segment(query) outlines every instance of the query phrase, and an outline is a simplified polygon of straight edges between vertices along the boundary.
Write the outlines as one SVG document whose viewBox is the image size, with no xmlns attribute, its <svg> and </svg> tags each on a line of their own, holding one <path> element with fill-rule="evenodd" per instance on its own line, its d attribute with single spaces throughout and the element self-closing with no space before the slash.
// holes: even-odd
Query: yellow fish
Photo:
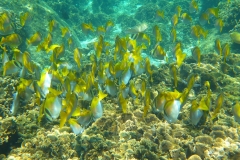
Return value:
<svg viewBox="0 0 240 160">
<path fill-rule="evenodd" d="M 213 16 L 217 18 L 218 16 L 219 8 L 209 8 L 208 7 L 207 12 L 211 18 L 212 15 Z"/>
<path fill-rule="evenodd" d="M 69 29 L 70 28 L 64 27 L 62 29 L 61 27 L 62 37 L 63 37 L 67 38 L 71 36 L 71 33 Z"/>
<path fill-rule="evenodd" d="M 20 15 L 20 23 L 22 27 L 28 25 L 31 21 L 33 18 L 30 12 L 26 12 Z"/>
<path fill-rule="evenodd" d="M 183 20 L 183 22 L 188 23 L 190 23 L 192 20 L 191 16 L 187 13 L 183 13 L 181 16 Z"/>
<path fill-rule="evenodd" d="M 199 21 L 201 25 L 203 25 L 207 23 L 209 24 L 209 14 L 204 12 L 204 13 L 201 14 L 199 18 Z"/>
<path fill-rule="evenodd" d="M 217 98 L 216 103 L 215 109 L 213 115 L 212 113 L 211 119 L 214 120 L 217 116 L 218 112 L 219 113 L 224 101 L 224 94 L 222 93 L 220 93 Z"/>
<path fill-rule="evenodd" d="M 9 26 L 12 22 L 11 18 L 8 12 L 3 12 L 0 16 L 0 28 L 5 28 Z"/>
<path fill-rule="evenodd" d="M 192 0 L 189 6 L 189 9 L 190 13 L 197 12 L 198 12 L 198 3 L 194 0 Z"/>
<path fill-rule="evenodd" d="M 178 22 L 178 15 L 176 14 L 174 14 L 171 20 L 171 21 L 174 27 L 175 26 L 176 26 Z"/>
<path fill-rule="evenodd" d="M 240 32 L 233 32 L 229 34 L 231 35 L 230 36 L 233 42 L 239 44 L 240 44 Z"/>
<path fill-rule="evenodd" d="M 175 9 L 175 11 L 178 16 L 179 17 L 180 17 L 182 9 L 181 6 L 177 6 Z"/>
<path fill-rule="evenodd" d="M 48 27 L 49 25 L 49 31 L 50 33 L 56 28 L 57 24 L 58 23 L 54 20 L 52 20 L 50 21 Z"/>
<path fill-rule="evenodd" d="M 36 32 L 36 33 L 33 34 L 35 35 L 31 35 L 33 36 L 29 39 L 27 39 L 27 44 L 29 45 L 36 46 L 41 43 L 42 39 L 42 34 L 40 32 Z"/>
<path fill-rule="evenodd" d="M 222 19 L 217 19 L 215 23 L 215 27 L 219 29 L 219 30 L 221 33 L 224 25 L 224 21 L 223 23 Z"/>
<path fill-rule="evenodd" d="M 0 26 L 0 35 L 8 35 L 14 33 L 16 27 L 14 23 L 12 23 L 6 27 L 2 27 L 2 29 Z"/>
<path fill-rule="evenodd" d="M 221 44 L 219 39 L 216 39 L 215 42 L 215 49 L 220 56 L 222 56 L 222 51 Z"/>
<path fill-rule="evenodd" d="M 230 52 L 230 47 L 228 43 L 225 43 L 223 46 L 222 52 L 224 59 L 224 63 L 226 63 L 226 58 L 229 56 Z"/>
<path fill-rule="evenodd" d="M 22 65 L 18 62 L 14 60 L 12 60 L 7 62 L 6 62 L 4 66 L 3 67 L 3 76 L 14 74 L 19 72 L 22 67 Z"/>
<path fill-rule="evenodd" d="M 240 122 L 240 105 L 238 101 L 236 103 L 232 108 L 232 112 L 234 116 L 235 122 L 236 120 L 239 124 Z"/>
<path fill-rule="evenodd" d="M 105 31 L 108 32 L 111 30 L 112 27 L 113 29 L 114 23 L 110 20 L 106 22 L 105 27 Z"/>
<path fill-rule="evenodd" d="M 158 26 L 156 24 L 153 28 L 153 35 L 155 36 L 156 42 L 161 42 L 162 40 L 162 38 L 160 30 Z"/>
<path fill-rule="evenodd" d="M 7 45 L 13 48 L 17 48 L 22 42 L 22 38 L 20 37 L 21 36 L 15 33 L 12 34 L 5 37 L 2 37 L 0 44 L 0 45 L 3 44 Z"/>
<path fill-rule="evenodd" d="M 192 49 L 192 53 L 193 59 L 197 61 L 198 65 L 199 66 L 200 66 L 201 54 L 200 48 L 197 46 Z"/>
<path fill-rule="evenodd" d="M 177 33 L 175 28 L 173 27 L 171 31 L 171 37 L 174 43 L 176 41 Z"/>
<path fill-rule="evenodd" d="M 82 55 L 78 48 L 75 48 L 74 51 L 74 61 L 77 63 L 78 67 L 79 69 L 81 64 L 81 62 L 80 64 Z"/>
<path fill-rule="evenodd" d="M 166 58 L 166 53 L 163 48 L 159 45 L 156 45 L 153 51 L 152 52 L 153 56 L 157 58 L 157 59 L 164 60 L 165 56 Z"/>
<path fill-rule="evenodd" d="M 90 31 L 93 32 L 94 32 L 94 29 L 91 23 L 87 24 L 88 23 L 82 23 L 81 28 L 82 26 L 82 31 L 86 34 L 90 32 Z"/>
<path fill-rule="evenodd" d="M 97 27 L 97 34 L 100 35 L 104 35 L 106 31 L 105 27 L 104 26 L 101 26 Z"/>
<path fill-rule="evenodd" d="M 158 10 L 156 12 L 156 18 L 162 17 L 160 18 L 164 19 L 164 11 Z"/>
</svg>

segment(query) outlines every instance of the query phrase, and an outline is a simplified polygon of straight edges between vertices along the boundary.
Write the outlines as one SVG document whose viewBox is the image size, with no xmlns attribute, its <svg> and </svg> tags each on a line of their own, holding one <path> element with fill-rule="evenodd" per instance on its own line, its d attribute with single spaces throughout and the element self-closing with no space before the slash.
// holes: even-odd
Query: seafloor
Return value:
<svg viewBox="0 0 240 160">
<path fill-rule="evenodd" d="M 240 124 L 234 120 L 232 108 L 240 98 L 240 44 L 233 43 L 228 32 L 237 28 L 240 20 L 240 0 L 222 1 L 203 0 L 201 4 L 202 10 L 212 7 L 220 7 L 219 15 L 223 20 L 225 24 L 221 33 L 213 26 L 208 28 L 208 37 L 197 42 L 202 51 L 201 63 L 199 67 L 192 56 L 188 56 L 179 69 L 177 90 L 181 92 L 188 86 L 185 82 L 190 74 L 194 73 L 198 74 L 200 86 L 193 87 L 186 103 L 182 109 L 177 122 L 169 124 L 161 113 L 154 114 L 150 112 L 143 118 L 144 103 L 137 103 L 130 97 L 128 101 L 128 113 L 122 113 L 116 97 L 107 96 L 102 102 L 104 107 L 104 113 L 102 117 L 88 125 L 82 134 L 75 135 L 67 124 L 59 129 L 59 118 L 52 121 L 44 120 L 38 123 L 39 108 L 32 97 L 26 104 L 21 106 L 17 115 L 13 116 L 10 111 L 13 100 L 13 95 L 20 80 L 17 75 L 0 76 L 0 159 L 16 160 L 43 159 L 55 160 L 60 159 L 103 160 L 124 159 L 128 160 L 143 159 L 154 160 L 181 159 L 198 160 L 202 159 L 211 160 L 240 160 Z M 62 26 L 66 26 L 72 29 L 72 35 L 76 44 L 85 40 L 86 36 L 81 32 L 80 24 L 84 22 L 90 22 L 95 26 L 103 25 L 109 19 L 114 19 L 115 24 L 121 24 L 122 30 L 136 25 L 140 22 L 146 22 L 150 25 L 156 24 L 154 18 L 147 16 L 154 10 L 158 9 L 165 10 L 165 17 L 171 17 L 175 6 L 180 5 L 187 10 L 190 0 L 170 2 L 166 0 L 147 0 L 126 4 L 126 11 L 120 12 L 121 1 L 101 0 L 93 0 L 91 4 L 86 1 L 74 1 L 70 0 L 60 1 L 50 0 L 46 2 L 35 0 L 28 1 L 24 0 L 0 0 L 0 12 L 7 10 L 12 12 L 17 17 L 22 12 L 31 11 L 34 17 L 30 25 L 18 31 L 21 36 L 30 37 L 36 30 L 46 34 L 49 20 L 54 19 Z M 191 103 L 193 99 L 200 99 L 207 94 L 207 89 L 204 85 L 205 80 L 211 83 L 211 94 L 212 107 L 210 113 L 214 111 L 217 97 L 220 93 L 224 92 L 224 101 L 219 113 L 214 121 L 209 120 L 196 126 L 192 125 L 189 119 Z M 169 72 L 169 63 L 158 66 L 152 66 L 153 74 L 153 82 L 148 83 L 152 97 L 156 97 L 157 91 L 173 91 L 173 77 Z M 25 44 L 19 47 L 22 51 L 27 50 L 31 53 L 31 58 L 43 66 L 50 66 L 49 54 L 39 52 L 35 52 L 35 47 L 29 47 Z M 218 55 L 214 49 L 214 42 L 217 37 L 223 43 L 230 43 L 231 53 L 224 64 L 222 56 Z M 186 47 L 191 43 L 190 33 L 184 24 L 179 24 L 182 32 L 186 31 L 181 40 Z M 166 23 L 159 23 L 164 38 L 168 39 L 169 30 Z M 145 73 L 131 79 L 136 83 L 140 82 L 144 79 L 148 82 L 148 77 Z M 54 43 L 62 43 L 61 31 L 55 31 L 54 36 Z M 74 62 L 69 56 L 72 50 L 68 49 L 64 61 Z M 109 36 L 109 40 L 114 40 L 117 34 L 124 36 L 123 32 L 119 32 Z M 166 48 L 171 47 L 171 41 L 162 42 Z M 90 50 L 84 49 L 83 53 L 87 55 Z M 85 62 L 86 67 L 90 62 Z"/>
</svg>

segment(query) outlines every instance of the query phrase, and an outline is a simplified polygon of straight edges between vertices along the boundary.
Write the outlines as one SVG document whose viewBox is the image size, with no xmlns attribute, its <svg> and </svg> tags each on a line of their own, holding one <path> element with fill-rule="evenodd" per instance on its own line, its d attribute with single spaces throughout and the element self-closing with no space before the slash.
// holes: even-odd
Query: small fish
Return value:
<svg viewBox="0 0 240 160">
<path fill-rule="evenodd" d="M 17 62 L 23 63 L 23 62 L 22 58 L 23 54 L 20 50 L 15 48 L 14 50 L 13 48 L 13 56 L 14 60 L 19 61 Z"/>
<path fill-rule="evenodd" d="M 173 64 L 170 64 L 169 68 L 170 66 L 169 70 L 170 68 L 170 74 L 173 76 L 174 80 L 174 87 L 176 88 L 178 83 L 177 76 L 178 72 L 177 67 L 175 63 L 171 63 Z"/>
<path fill-rule="evenodd" d="M 81 59 L 82 55 L 79 49 L 77 48 L 75 48 L 74 51 L 74 60 L 77 64 L 78 68 L 80 68 L 81 63 Z"/>
<path fill-rule="evenodd" d="M 224 94 L 222 93 L 220 93 L 217 98 L 216 103 L 215 109 L 213 115 L 212 113 L 211 119 L 214 120 L 217 116 L 218 112 L 219 113 L 224 101 Z"/>
<path fill-rule="evenodd" d="M 17 48 L 22 42 L 22 38 L 20 37 L 21 36 L 15 33 L 12 34 L 5 37 L 2 37 L 0 44 L 0 45 L 3 44 L 7 45 L 13 48 Z"/>
<path fill-rule="evenodd" d="M 130 66 L 126 66 L 122 73 L 121 78 L 120 78 L 122 83 L 126 85 L 127 85 L 130 79 L 131 79 L 132 73 Z"/>
<path fill-rule="evenodd" d="M 179 17 L 180 17 L 182 9 L 181 6 L 176 6 L 175 11 L 178 16 Z"/>
<path fill-rule="evenodd" d="M 22 69 L 22 65 L 18 62 L 14 60 L 12 60 L 7 62 L 6 62 L 4 66 L 3 67 L 3 76 L 9 75 L 17 73 Z"/>
<path fill-rule="evenodd" d="M 49 46 L 52 45 L 52 36 L 49 32 L 47 36 L 43 41 L 43 42 L 39 44 L 37 48 L 37 52 L 39 52 L 41 50 L 47 51 L 47 53 L 52 49 L 49 49 Z"/>
<path fill-rule="evenodd" d="M 192 0 L 189 6 L 189 9 L 190 13 L 198 12 L 198 3 L 194 0 Z"/>
<path fill-rule="evenodd" d="M 108 32 L 112 29 L 114 25 L 113 21 L 110 20 L 106 22 L 105 27 L 105 31 Z"/>
<path fill-rule="evenodd" d="M 239 123 L 240 123 L 240 105 L 238 101 L 236 103 L 232 108 L 232 112 L 234 116 L 235 121 Z"/>
<path fill-rule="evenodd" d="M 176 60 L 176 55 L 179 53 L 177 52 L 182 52 L 181 45 L 181 44 L 179 41 L 173 48 L 172 53 L 172 57 L 173 55 L 174 60 Z"/>
<path fill-rule="evenodd" d="M 129 92 L 131 96 L 131 97 L 136 98 L 138 95 L 135 85 L 133 80 L 131 80 L 129 86 L 130 87 Z"/>
<path fill-rule="evenodd" d="M 172 99 L 174 100 L 170 100 L 165 103 L 164 110 L 164 117 L 167 121 L 169 123 L 173 123 L 177 121 L 178 116 L 180 112 L 181 107 L 179 106 L 181 106 L 181 102 L 178 100 Z"/>
<path fill-rule="evenodd" d="M 50 33 L 54 31 L 53 30 L 57 27 L 57 23 L 53 18 L 49 23 L 48 28 L 49 26 L 49 31 Z"/>
<path fill-rule="evenodd" d="M 162 19 L 164 19 L 164 11 L 158 10 L 156 12 L 156 17 L 158 20 L 161 16 Z"/>
<path fill-rule="evenodd" d="M 2 27 L 2 29 L 0 26 L 0 35 L 6 35 L 13 34 L 16 28 L 16 27 L 14 23 L 11 23 L 10 25 L 6 27 Z"/>
<path fill-rule="evenodd" d="M 38 83 L 39 88 L 40 86 L 41 92 L 42 92 L 44 97 L 49 93 L 49 88 L 50 88 L 53 75 L 47 70 L 46 70 L 42 72 L 40 81 Z"/>
<path fill-rule="evenodd" d="M 98 96 L 93 98 L 91 104 L 90 109 L 92 113 L 94 120 L 95 120 L 99 118 L 103 115 L 103 107 L 101 102 L 103 98 L 104 99 L 107 95 L 108 94 L 105 94 L 101 91 L 99 91 Z"/>
<path fill-rule="evenodd" d="M 200 48 L 197 46 L 193 48 L 192 51 L 192 55 L 193 59 L 197 61 L 198 65 L 199 66 L 200 66 L 201 54 Z"/>
<path fill-rule="evenodd" d="M 224 59 L 224 63 L 226 63 L 226 60 L 230 53 L 230 47 L 228 43 L 227 43 L 223 44 L 223 46 L 222 52 Z"/>
<path fill-rule="evenodd" d="M 44 102 L 43 105 L 45 113 L 46 114 L 48 119 L 50 120 L 57 119 L 59 117 L 62 107 L 62 99 L 52 93 L 48 93 Z"/>
<path fill-rule="evenodd" d="M 126 85 L 122 83 L 122 84 L 119 85 L 119 94 L 122 94 L 123 98 L 127 98 L 128 96 L 129 90 L 129 86 Z"/>
<path fill-rule="evenodd" d="M 78 97 L 76 93 L 72 92 L 67 92 L 66 97 L 63 101 L 61 105 L 62 105 L 62 108 L 60 112 L 60 128 L 62 128 L 66 122 L 70 119 L 71 119 L 71 117 L 76 111 L 78 103 Z"/>
<path fill-rule="evenodd" d="M 148 27 L 147 23 L 142 23 L 132 28 L 127 29 L 125 32 L 127 34 L 136 34 L 144 32 Z"/>
<path fill-rule="evenodd" d="M 153 72 L 151 68 L 151 66 L 149 58 L 146 58 L 145 65 L 146 69 L 145 67 L 146 72 L 150 77 L 150 81 L 153 82 L 152 76 Z"/>
<path fill-rule="evenodd" d="M 190 23 L 192 20 L 191 16 L 187 13 L 183 13 L 181 16 L 183 20 L 183 22 L 188 23 Z"/>
<path fill-rule="evenodd" d="M 11 16 L 8 12 L 3 12 L 0 16 L 0 28 L 6 28 L 7 27 L 12 23 Z"/>
<path fill-rule="evenodd" d="M 215 16 L 213 17 L 218 18 L 218 16 L 219 8 L 215 7 L 217 8 L 208 8 L 206 12 L 208 13 L 210 17 Z"/>
<path fill-rule="evenodd" d="M 150 38 L 147 34 L 140 32 L 141 33 L 133 34 L 131 37 L 131 38 L 137 40 L 137 42 L 140 42 L 138 43 L 143 42 L 148 42 L 148 45 L 152 44 L 151 43 Z"/>
<path fill-rule="evenodd" d="M 173 27 L 171 31 L 171 37 L 174 43 L 176 41 L 177 33 L 175 28 Z"/>
<path fill-rule="evenodd" d="M 29 12 L 24 12 L 26 13 L 22 13 L 20 16 L 20 23 L 22 27 L 27 25 L 31 22 L 33 18 L 31 13 Z"/>
<path fill-rule="evenodd" d="M 163 60 L 164 60 L 165 56 L 166 58 L 166 53 L 163 48 L 159 45 L 157 44 L 152 52 L 153 56 L 158 59 Z"/>
<path fill-rule="evenodd" d="M 146 117 L 149 109 L 150 107 L 150 89 L 147 89 L 145 93 L 144 102 L 143 116 L 144 117 Z"/>
<path fill-rule="evenodd" d="M 63 43 L 61 46 L 57 46 L 53 49 L 53 53 L 51 57 L 50 58 L 51 62 L 57 61 L 59 59 L 63 56 L 65 52 L 65 47 Z"/>
<path fill-rule="evenodd" d="M 97 58 L 100 58 L 103 50 L 104 48 L 104 39 L 102 35 L 100 35 L 97 42 L 96 41 L 94 45 L 95 51 Z"/>
<path fill-rule="evenodd" d="M 196 99 L 192 101 L 192 105 L 190 111 L 190 118 L 191 122 L 193 125 L 197 125 L 202 117 L 204 113 L 204 111 L 208 111 L 209 109 L 205 103 L 204 97 L 203 97 L 200 102 L 198 106 Z"/>
<path fill-rule="evenodd" d="M 156 42 L 161 42 L 162 40 L 162 38 L 160 30 L 158 26 L 156 24 L 153 28 L 153 35 L 155 36 Z"/>
<path fill-rule="evenodd" d="M 108 94 L 114 97 L 115 96 L 117 95 L 118 90 L 116 84 L 112 81 L 108 79 L 107 78 L 106 83 L 105 89 Z"/>
<path fill-rule="evenodd" d="M 73 133 L 77 135 L 82 133 L 84 131 L 84 127 L 81 127 L 79 124 L 78 120 L 76 119 L 70 118 L 68 121 L 69 124 L 71 129 L 72 129 Z"/>
<path fill-rule="evenodd" d="M 104 26 L 101 26 L 97 27 L 97 34 L 100 35 L 104 35 L 106 31 L 105 27 Z"/>
<path fill-rule="evenodd" d="M 224 21 L 223 23 L 222 19 L 217 19 L 215 23 L 215 26 L 218 30 L 219 28 L 220 33 L 221 33 L 224 25 Z"/>
<path fill-rule="evenodd" d="M 61 28 L 62 36 L 62 37 L 69 38 L 71 35 L 71 33 L 69 29 L 70 28 L 65 27 Z"/>
<path fill-rule="evenodd" d="M 20 106 L 20 97 L 18 93 L 19 92 L 17 92 L 13 94 L 13 101 L 10 111 L 13 115 L 16 115 Z"/>
<path fill-rule="evenodd" d="M 230 33 L 230 36 L 233 42 L 239 44 L 240 44 L 240 33 L 238 32 L 234 32 Z"/>
<path fill-rule="evenodd" d="M 88 23 L 82 23 L 82 25 L 81 25 L 83 33 L 87 34 L 91 32 L 94 32 L 94 29 L 91 23 L 87 24 Z"/>
<path fill-rule="evenodd" d="M 215 42 L 215 49 L 220 56 L 222 56 L 222 52 L 221 43 L 219 39 L 216 39 Z"/>
<path fill-rule="evenodd" d="M 119 105 L 122 109 L 123 113 L 127 113 L 127 101 L 123 96 L 121 92 L 118 97 Z"/>
<path fill-rule="evenodd" d="M 6 47 L 4 47 L 0 46 L 2 49 L 3 50 L 2 55 L 2 65 L 4 66 L 9 60 L 9 56 L 8 56 Z"/>
<path fill-rule="evenodd" d="M 33 73 L 33 68 L 30 56 L 30 53 L 26 51 L 23 53 L 22 61 L 23 59 L 23 66 L 31 73 Z"/>
<path fill-rule="evenodd" d="M 186 53 L 184 53 L 180 50 L 177 50 L 175 54 L 177 55 L 175 55 L 176 57 L 176 63 L 178 67 L 180 67 L 185 59 L 186 57 Z"/>
<path fill-rule="evenodd" d="M 37 31 L 38 32 L 34 33 L 30 39 L 27 39 L 27 44 L 29 45 L 36 46 L 40 44 L 42 40 L 42 34 L 41 33 Z"/>
<path fill-rule="evenodd" d="M 154 108 L 153 108 L 155 112 L 163 112 L 166 101 L 166 97 L 164 96 L 166 96 L 165 92 L 162 92 L 158 93 L 159 94 L 155 97 L 154 102 Z"/>
<path fill-rule="evenodd" d="M 187 88 L 189 92 L 194 86 L 195 82 L 195 80 L 197 75 L 193 73 L 189 75 L 187 82 Z"/>
<path fill-rule="evenodd" d="M 73 40 L 72 37 L 69 37 L 67 41 L 69 49 L 70 48 L 71 49 L 74 43 L 73 44 Z"/>
<path fill-rule="evenodd" d="M 173 26 L 176 26 L 178 22 L 178 15 L 176 14 L 174 14 L 171 20 Z"/>
<path fill-rule="evenodd" d="M 207 22 L 209 24 L 210 23 L 209 20 L 209 14 L 204 12 L 204 13 L 201 14 L 199 18 L 199 21 L 201 25 L 205 25 Z"/>
<path fill-rule="evenodd" d="M 208 33 L 208 31 L 203 29 L 202 27 L 198 25 L 195 25 L 191 27 L 191 33 L 193 37 L 199 39 L 201 35 L 202 36 L 203 36 L 205 39 Z"/>
</svg>

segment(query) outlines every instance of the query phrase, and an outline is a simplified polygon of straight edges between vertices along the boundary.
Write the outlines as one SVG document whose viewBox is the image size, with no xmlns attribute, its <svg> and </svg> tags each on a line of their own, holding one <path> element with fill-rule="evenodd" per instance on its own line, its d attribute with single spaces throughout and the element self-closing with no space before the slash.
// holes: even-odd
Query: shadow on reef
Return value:
<svg viewBox="0 0 240 160">
<path fill-rule="evenodd" d="M 0 133 L 3 134 L 8 134 L 7 139 L 8 140 L 2 140 L 1 138 L 0 145 L 0 156 L 1 154 L 8 155 L 10 153 L 13 148 L 17 148 L 21 146 L 22 141 L 18 138 L 20 138 L 18 132 L 17 133 L 17 128 L 16 124 L 13 120 L 9 120 L 11 121 L 7 121 L 11 123 L 11 126 L 10 124 L 8 129 L 3 132 Z M 2 123 L 4 124 L 0 124 L 0 126 L 4 128 L 4 126 L 8 123 Z M 0 157 L 1 160 L 3 158 L 1 157 Z"/>
</svg>

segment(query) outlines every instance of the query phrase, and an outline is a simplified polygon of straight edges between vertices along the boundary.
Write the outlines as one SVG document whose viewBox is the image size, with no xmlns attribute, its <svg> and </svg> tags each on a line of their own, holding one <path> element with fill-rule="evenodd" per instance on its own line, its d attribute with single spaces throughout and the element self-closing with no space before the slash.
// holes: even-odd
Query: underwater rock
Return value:
<svg viewBox="0 0 240 160">
<path fill-rule="evenodd" d="M 30 158 L 31 159 L 37 159 L 40 157 L 44 159 L 50 159 L 54 157 L 58 159 L 64 159 L 75 158 L 75 160 L 77 156 L 77 152 L 74 149 L 76 144 L 75 135 L 72 133 L 61 132 L 56 128 L 55 128 L 50 131 L 46 131 L 45 129 L 41 129 L 37 131 L 37 136 L 34 137 L 23 141 L 21 147 L 13 149 L 10 153 L 8 157 L 13 157 L 17 159 L 26 159 L 26 157 Z"/>
<path fill-rule="evenodd" d="M 114 5 L 118 4 L 116 0 L 93 0 L 92 3 L 92 8 L 94 13 L 101 12 L 105 12 L 103 13 L 109 14 L 114 13 Z"/>
<path fill-rule="evenodd" d="M 227 1 L 223 1 L 218 4 L 219 9 L 220 7 L 221 9 L 219 11 L 219 18 L 223 18 L 222 19 L 224 23 L 224 28 L 222 29 L 226 30 L 230 30 L 234 28 L 237 24 L 236 18 L 237 19 L 239 19 L 240 17 L 240 13 L 239 2 L 237 1 L 231 1 L 231 3 L 227 4 Z"/>
<path fill-rule="evenodd" d="M 157 7 L 154 3 L 149 3 L 145 5 L 144 5 L 137 9 L 136 13 L 135 14 L 135 19 L 139 20 L 140 22 L 149 21 L 147 22 L 152 22 L 154 21 L 156 12 L 158 8 Z M 151 15 L 153 16 L 150 16 Z M 149 18 L 150 17 L 152 18 Z"/>
<path fill-rule="evenodd" d="M 9 118 L 1 119 L 0 120 L 0 154 L 4 154 L 6 155 L 11 151 L 11 147 L 15 146 L 16 147 L 20 146 L 19 145 L 17 142 L 18 138 L 19 138 L 17 128 L 16 119 L 13 117 L 7 117 Z"/>
<path fill-rule="evenodd" d="M 189 157 L 188 160 L 202 160 L 200 156 L 196 155 L 193 155 Z"/>
</svg>

